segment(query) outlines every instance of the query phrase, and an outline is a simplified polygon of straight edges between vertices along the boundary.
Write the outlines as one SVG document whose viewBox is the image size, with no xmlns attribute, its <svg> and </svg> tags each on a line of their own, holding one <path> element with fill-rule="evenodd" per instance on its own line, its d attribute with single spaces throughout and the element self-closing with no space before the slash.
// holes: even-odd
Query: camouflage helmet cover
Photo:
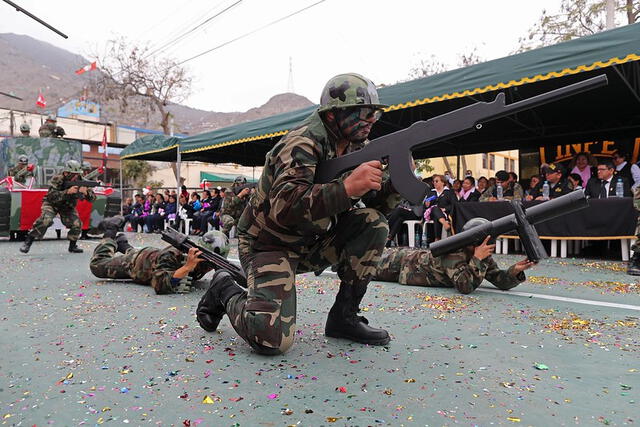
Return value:
<svg viewBox="0 0 640 427">
<path fill-rule="evenodd" d="M 32 129 L 30 129 L 30 125 L 27 123 L 22 123 L 20 126 L 20 131 L 23 132 L 28 132 Z"/>
<path fill-rule="evenodd" d="M 387 108 L 387 105 L 380 104 L 377 90 L 373 82 L 367 78 L 355 73 L 347 73 L 338 75 L 330 79 L 325 86 L 321 95 L 319 112 L 327 111 L 338 108 L 361 107 L 371 107 L 379 109 Z"/>
<path fill-rule="evenodd" d="M 247 181 L 246 177 L 242 176 L 237 176 L 234 181 L 234 185 L 242 185 L 247 183 Z"/>
<path fill-rule="evenodd" d="M 475 217 L 466 222 L 461 230 L 464 232 L 468 231 L 477 227 L 483 226 L 487 224 L 490 224 L 490 221 L 484 218 L 479 217 Z M 476 230 L 479 231 L 474 240 L 472 244 L 474 246 L 480 246 L 486 237 L 488 232 L 490 233 L 491 229 L 484 229 L 484 226 L 482 230 Z M 490 244 L 494 243 L 492 238 L 489 242 Z"/>
<path fill-rule="evenodd" d="M 81 166 L 84 172 L 85 171 L 91 171 L 93 168 L 90 162 L 86 161 L 83 161 Z"/>
<path fill-rule="evenodd" d="M 82 168 L 80 163 L 76 160 L 68 160 L 65 165 L 64 172 L 74 173 L 78 173 L 78 174 L 82 173 Z"/>
<path fill-rule="evenodd" d="M 206 233 L 200 237 L 199 242 L 200 245 L 226 258 L 228 254 L 230 249 L 227 236 L 221 231 L 214 230 Z"/>
<path fill-rule="evenodd" d="M 23 154 L 18 157 L 18 162 L 21 164 L 27 164 L 28 162 L 28 156 Z"/>
</svg>

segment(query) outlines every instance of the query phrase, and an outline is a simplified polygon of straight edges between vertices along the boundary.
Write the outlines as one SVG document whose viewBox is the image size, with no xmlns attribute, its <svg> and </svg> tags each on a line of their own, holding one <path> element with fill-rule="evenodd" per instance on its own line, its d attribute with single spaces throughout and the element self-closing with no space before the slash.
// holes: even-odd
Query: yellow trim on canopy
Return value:
<svg viewBox="0 0 640 427">
<path fill-rule="evenodd" d="M 257 136 L 244 138 L 211 145 L 189 150 L 182 151 L 182 153 L 190 153 L 208 150 L 208 149 L 213 148 L 218 148 L 256 140 L 278 136 L 287 134 L 290 130 L 284 130 L 282 131 L 277 131 L 277 132 L 260 135 Z"/>
<path fill-rule="evenodd" d="M 142 152 L 133 153 L 129 155 L 122 156 L 119 158 L 123 159 L 126 159 L 130 157 L 136 157 L 142 155 L 150 154 L 170 150 L 179 146 L 178 144 L 174 144 L 174 145 L 167 147 L 159 149 Z"/>
</svg>

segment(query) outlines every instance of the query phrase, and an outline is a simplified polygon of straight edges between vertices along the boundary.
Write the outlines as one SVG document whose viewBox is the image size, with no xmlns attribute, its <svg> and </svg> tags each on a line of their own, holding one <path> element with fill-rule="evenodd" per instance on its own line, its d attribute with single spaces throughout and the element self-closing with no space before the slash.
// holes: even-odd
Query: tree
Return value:
<svg viewBox="0 0 640 427">
<path fill-rule="evenodd" d="M 562 0 L 560 12 L 554 15 L 549 14 L 544 10 L 538 22 L 530 29 L 527 37 L 520 38 L 518 52 L 555 44 L 576 38 L 597 33 L 606 29 L 606 0 Z M 640 19 L 640 0 L 614 0 L 616 13 L 616 18 L 626 20 L 626 24 L 632 24 Z"/>
<path fill-rule="evenodd" d="M 121 110 L 124 114 L 131 109 L 143 109 L 148 113 L 159 112 L 161 117 L 160 125 L 166 135 L 171 133 L 171 114 L 167 108 L 169 104 L 182 102 L 191 92 L 192 79 L 188 74 L 185 68 L 181 67 L 175 60 L 167 58 L 159 58 L 150 54 L 150 47 L 131 46 L 124 38 L 109 41 L 104 54 L 94 54 L 93 57 L 98 63 L 103 76 L 92 83 L 92 91 L 101 102 L 116 101 L 120 106 Z"/>
<path fill-rule="evenodd" d="M 143 187 L 147 183 L 147 179 L 155 169 L 155 168 L 145 161 L 137 160 L 123 160 L 122 165 L 123 174 L 126 178 L 131 179 L 135 187 Z"/>
<path fill-rule="evenodd" d="M 433 171 L 435 169 L 431 166 L 430 161 L 430 159 L 420 159 L 414 161 L 416 166 L 416 170 L 420 173 L 428 173 Z"/>
</svg>

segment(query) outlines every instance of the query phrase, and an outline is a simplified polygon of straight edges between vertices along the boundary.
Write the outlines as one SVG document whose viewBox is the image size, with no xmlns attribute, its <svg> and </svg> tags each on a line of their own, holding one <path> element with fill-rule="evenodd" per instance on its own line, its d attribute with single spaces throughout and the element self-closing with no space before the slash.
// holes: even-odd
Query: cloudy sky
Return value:
<svg viewBox="0 0 640 427">
<path fill-rule="evenodd" d="M 162 0 L 96 2 L 73 0 L 53 1 L 13 0 L 18 4 L 68 35 L 66 40 L 22 14 L 16 12 L 5 3 L 0 1 L 0 31 L 24 34 L 86 56 L 104 47 L 107 40 L 123 36 L 137 43 L 163 49 L 157 53 L 183 61 L 194 77 L 193 93 L 184 104 L 197 108 L 216 111 L 243 111 L 263 104 L 273 95 L 287 91 L 289 76 L 289 57 L 293 63 L 293 90 L 317 103 L 326 79 L 335 74 L 352 71 L 368 76 L 377 84 L 390 84 L 407 79 L 411 68 L 432 56 L 452 67 L 457 64 L 459 54 L 475 50 L 485 60 L 506 56 L 517 47 L 518 41 L 539 18 L 543 9 L 554 12 L 559 9 L 560 0 L 463 0 L 447 1 L 425 0 L 183 0 L 179 2 Z M 176 39 L 217 13 L 221 14 L 184 37 Z M 229 43 L 195 59 L 187 59 L 228 42 Z M 284 20 L 267 25 L 307 7 L 307 9 Z M 250 32 L 254 33 L 235 41 L 231 41 Z"/>
</svg>

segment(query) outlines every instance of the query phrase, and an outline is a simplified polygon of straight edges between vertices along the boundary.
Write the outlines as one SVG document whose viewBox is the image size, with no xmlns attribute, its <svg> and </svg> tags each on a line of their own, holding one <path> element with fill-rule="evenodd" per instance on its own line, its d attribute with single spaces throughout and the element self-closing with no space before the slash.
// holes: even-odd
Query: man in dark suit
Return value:
<svg viewBox="0 0 640 427">
<path fill-rule="evenodd" d="M 619 178 L 623 180 L 623 197 L 632 197 L 629 182 L 625 177 L 614 177 L 615 168 L 610 159 L 603 159 L 598 162 L 597 171 L 597 178 L 594 177 L 589 180 L 585 188 L 585 195 L 592 198 L 601 198 L 616 197 L 616 184 Z"/>
</svg>

